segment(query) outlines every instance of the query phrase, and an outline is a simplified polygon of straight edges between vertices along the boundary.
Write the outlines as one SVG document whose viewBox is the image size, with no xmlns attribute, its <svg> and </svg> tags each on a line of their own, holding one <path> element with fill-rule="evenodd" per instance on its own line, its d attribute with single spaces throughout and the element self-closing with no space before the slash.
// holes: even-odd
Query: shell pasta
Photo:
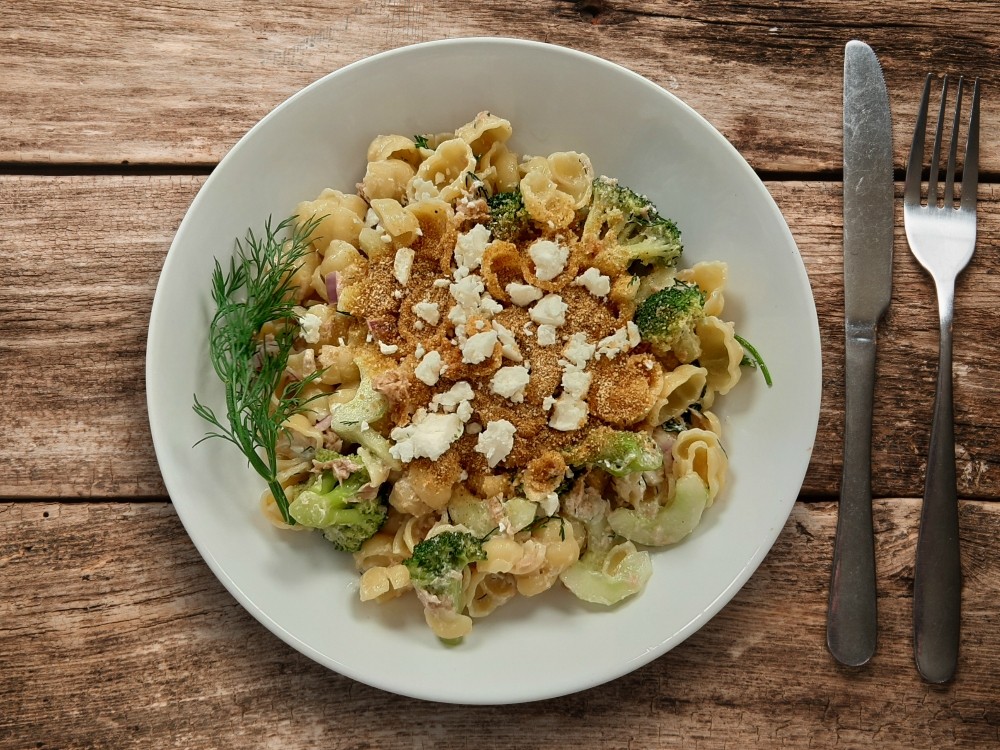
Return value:
<svg viewBox="0 0 1000 750">
<path fill-rule="evenodd" d="M 751 358 L 724 311 L 727 268 L 721 261 L 680 268 L 681 232 L 649 199 L 599 172 L 586 154 L 570 150 L 530 156 L 514 150 L 512 123 L 485 111 L 449 133 L 376 135 L 367 150 L 355 193 L 330 187 L 297 205 L 290 227 L 303 252 L 283 277 L 288 313 L 261 326 L 254 340 L 260 362 L 273 350 L 284 355 L 269 411 L 280 416 L 275 477 L 260 502 L 266 517 L 279 529 L 321 533 L 336 549 L 352 555 L 365 603 L 412 597 L 433 634 L 449 642 L 468 636 L 474 624 L 517 596 L 534 597 L 560 585 L 584 601 L 612 605 L 641 592 L 654 570 L 649 548 L 679 543 L 725 491 L 728 467 L 722 424 L 711 408 L 738 384 Z"/>
</svg>

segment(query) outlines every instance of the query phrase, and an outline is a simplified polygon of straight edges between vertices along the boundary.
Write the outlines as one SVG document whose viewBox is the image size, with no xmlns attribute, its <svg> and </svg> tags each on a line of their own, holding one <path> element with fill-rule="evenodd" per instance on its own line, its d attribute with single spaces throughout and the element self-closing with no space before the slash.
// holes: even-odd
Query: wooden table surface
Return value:
<svg viewBox="0 0 1000 750">
<path fill-rule="evenodd" d="M 996 3 L 949 0 L 754 2 L 691 0 L 676 3 L 549 0 L 417 3 L 400 0 L 318 0 L 275 7 L 235 0 L 133 3 L 110 0 L 6 0 L 0 20 L 0 460 L 0 748 L 550 748 L 999 747 L 1000 735 L 1000 410 L 997 302 L 1000 298 L 1000 39 Z M 172 236 L 205 176 L 241 135 L 279 102 L 322 75 L 373 53 L 435 38 L 499 34 L 558 43 L 623 63 L 687 101 L 729 138 L 764 179 L 790 225 L 806 265 L 819 311 L 824 357 L 823 396 L 818 439 L 800 497 L 775 547 L 748 584 L 718 616 L 678 648 L 626 677 L 573 696 L 511 707 L 446 706 L 393 696 L 326 670 L 284 645 L 250 617 L 213 576 L 182 529 L 158 473 L 144 406 L 144 341 L 154 287 Z M 930 70 L 981 76 L 984 84 L 978 252 L 959 282 L 955 330 L 955 410 L 963 574 L 963 635 L 958 676 L 944 687 L 924 684 L 913 669 L 911 636 L 913 561 L 936 366 L 937 326 L 933 287 L 909 253 L 898 217 L 892 307 L 880 335 L 873 455 L 880 636 L 877 654 L 865 668 L 842 668 L 825 648 L 826 601 L 841 468 L 843 405 L 841 119 L 843 46 L 851 37 L 867 40 L 881 56 L 893 109 L 897 177 L 900 181 L 924 74 Z"/>
</svg>

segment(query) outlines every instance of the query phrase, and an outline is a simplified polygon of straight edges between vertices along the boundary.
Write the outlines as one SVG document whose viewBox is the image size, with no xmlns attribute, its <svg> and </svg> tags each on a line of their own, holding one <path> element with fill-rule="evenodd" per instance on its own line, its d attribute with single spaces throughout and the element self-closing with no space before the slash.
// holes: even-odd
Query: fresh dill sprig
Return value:
<svg viewBox="0 0 1000 750">
<path fill-rule="evenodd" d="M 414 135 L 412 139 L 416 147 L 421 148 L 429 148 L 428 140 L 426 136 L 417 134 L 419 135 Z"/>
<path fill-rule="evenodd" d="M 210 325 L 209 347 L 212 366 L 225 387 L 227 425 L 194 395 L 194 411 L 217 429 L 202 438 L 218 437 L 230 441 L 240 449 L 256 472 L 265 480 L 286 523 L 295 524 L 289 513 L 288 500 L 278 480 L 277 445 L 287 419 L 303 410 L 310 399 L 303 399 L 302 392 L 319 374 L 281 385 L 299 327 L 293 316 L 292 278 L 309 250 L 308 239 L 319 220 L 315 219 L 298 227 L 289 241 L 282 238 L 295 217 L 289 217 L 273 228 L 270 217 L 266 222 L 263 237 L 258 237 L 249 229 L 243 243 L 237 240 L 235 253 L 225 272 L 217 259 L 212 276 L 212 296 L 217 308 Z M 273 339 L 261 336 L 261 328 L 271 322 L 276 323 Z"/>
<path fill-rule="evenodd" d="M 763 359 L 755 347 L 745 339 L 736 333 L 733 338 L 742 346 L 746 353 L 740 365 L 755 368 L 759 368 L 768 387 L 772 387 L 772 380 L 768 369 Z"/>
</svg>

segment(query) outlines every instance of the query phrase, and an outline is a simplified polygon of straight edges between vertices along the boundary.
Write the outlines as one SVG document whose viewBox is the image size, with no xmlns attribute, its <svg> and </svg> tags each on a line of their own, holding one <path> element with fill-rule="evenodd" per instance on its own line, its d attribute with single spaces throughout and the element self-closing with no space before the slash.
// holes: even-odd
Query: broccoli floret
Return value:
<svg viewBox="0 0 1000 750">
<path fill-rule="evenodd" d="M 511 242 L 518 242 L 528 230 L 529 222 L 529 216 L 526 209 L 521 191 L 517 189 L 511 192 L 498 193 L 488 198 L 487 203 L 490 213 L 489 225 L 493 238 Z"/>
<path fill-rule="evenodd" d="M 674 266 L 682 251 L 680 232 L 674 222 L 660 215 L 656 207 L 646 198 L 610 178 L 600 177 L 593 182 L 593 197 L 582 231 L 582 239 L 586 242 L 596 242 L 601 245 L 593 264 L 603 272 L 615 276 L 624 273 L 633 262 Z"/>
<path fill-rule="evenodd" d="M 357 552 L 363 543 L 377 532 L 385 520 L 387 513 L 386 506 L 380 498 L 358 498 L 359 491 L 370 482 L 368 473 L 358 460 L 353 462 L 358 468 L 345 478 L 339 480 L 333 470 L 324 470 L 313 479 L 297 488 L 289 508 L 290 515 L 301 525 L 322 530 L 325 537 L 338 551 Z M 329 451 L 324 451 L 322 460 L 351 459 Z"/>
<path fill-rule="evenodd" d="M 566 456 L 567 463 L 574 467 L 591 467 L 600 469 L 616 477 L 622 477 L 636 472 L 655 471 L 663 465 L 663 453 L 648 434 L 614 430 L 605 426 L 591 431 L 583 441 L 569 450 Z"/>
<path fill-rule="evenodd" d="M 692 361 L 701 353 L 695 328 L 704 317 L 705 295 L 697 285 L 675 280 L 674 285 L 656 292 L 641 303 L 633 317 L 642 339 L 651 344 L 655 353 L 662 355 L 673 350 L 682 362 Z"/>
<path fill-rule="evenodd" d="M 411 580 L 414 586 L 448 603 L 457 610 L 460 606 L 463 580 L 462 572 L 470 563 L 486 559 L 486 555 L 481 540 L 471 534 L 458 531 L 445 531 L 417 544 L 414 548 L 412 557 L 403 561 L 410 574 Z"/>
</svg>

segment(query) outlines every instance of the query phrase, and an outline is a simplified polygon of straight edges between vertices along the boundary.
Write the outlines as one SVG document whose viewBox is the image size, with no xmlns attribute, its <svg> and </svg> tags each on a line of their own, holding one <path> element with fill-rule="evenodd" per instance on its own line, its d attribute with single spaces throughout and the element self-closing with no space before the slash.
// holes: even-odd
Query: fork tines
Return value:
<svg viewBox="0 0 1000 750">
<path fill-rule="evenodd" d="M 949 84 L 949 77 L 946 73 L 942 78 L 940 105 L 930 163 L 927 185 L 928 205 L 954 206 L 954 181 L 960 132 L 963 94 L 966 88 L 963 78 L 959 77 L 955 95 L 954 119 L 947 134 L 944 127 L 946 118 Z M 966 136 L 966 149 L 962 161 L 961 208 L 975 210 L 978 181 L 979 116 L 980 89 L 978 77 L 973 86 L 971 109 Z M 925 83 L 908 164 L 904 195 L 906 202 L 915 204 L 921 201 L 921 182 L 930 91 L 934 75 L 928 74 Z M 938 185 L 940 172 L 942 143 L 945 136 L 949 141 L 948 156 L 943 193 L 939 193 Z"/>
</svg>

